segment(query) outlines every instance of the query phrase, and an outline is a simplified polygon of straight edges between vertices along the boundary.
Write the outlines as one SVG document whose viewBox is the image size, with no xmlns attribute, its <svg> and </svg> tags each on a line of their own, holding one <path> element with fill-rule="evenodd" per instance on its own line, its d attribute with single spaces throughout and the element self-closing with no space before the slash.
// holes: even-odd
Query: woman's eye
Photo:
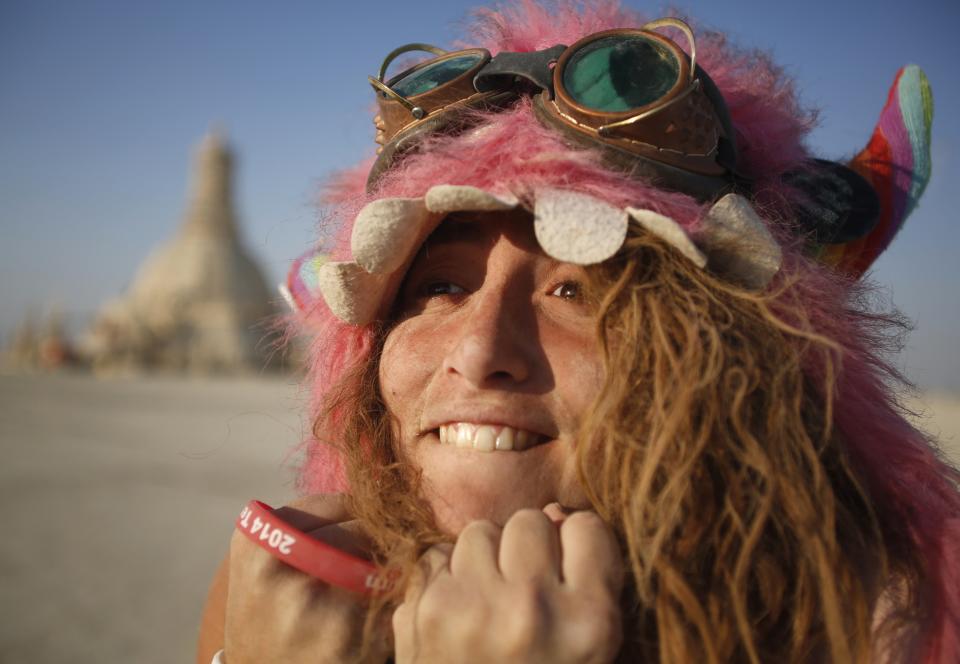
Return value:
<svg viewBox="0 0 960 664">
<path fill-rule="evenodd" d="M 571 300 L 579 298 L 581 294 L 581 285 L 575 282 L 565 282 L 558 285 L 551 294 L 551 295 L 565 299 L 569 299 Z"/>
<path fill-rule="evenodd" d="M 467 292 L 463 288 L 450 282 L 437 281 L 428 283 L 424 285 L 421 292 L 425 296 L 430 297 L 446 295 L 454 295 Z"/>
</svg>

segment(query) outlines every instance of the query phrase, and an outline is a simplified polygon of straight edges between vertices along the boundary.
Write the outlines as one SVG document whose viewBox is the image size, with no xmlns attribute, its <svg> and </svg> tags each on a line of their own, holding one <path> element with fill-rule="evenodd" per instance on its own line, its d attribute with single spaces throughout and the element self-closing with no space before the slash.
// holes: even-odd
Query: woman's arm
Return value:
<svg viewBox="0 0 960 664">
<path fill-rule="evenodd" d="M 217 651 L 223 649 L 229 567 L 229 555 L 227 555 L 219 565 L 215 573 L 209 589 L 201 620 L 196 659 L 196 664 L 209 664 Z"/>
</svg>

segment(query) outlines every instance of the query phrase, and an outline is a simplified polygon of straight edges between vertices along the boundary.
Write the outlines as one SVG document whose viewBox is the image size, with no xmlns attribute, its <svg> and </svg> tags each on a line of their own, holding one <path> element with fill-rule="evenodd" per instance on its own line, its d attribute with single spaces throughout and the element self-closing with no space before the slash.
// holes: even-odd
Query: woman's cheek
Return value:
<svg viewBox="0 0 960 664">
<path fill-rule="evenodd" d="M 439 361 L 436 357 L 436 343 L 431 343 L 431 334 L 421 326 L 409 321 L 396 326 L 388 335 L 384 343 L 379 369 L 380 388 L 389 411 L 406 427 L 412 423 L 404 421 L 412 413 L 419 412 L 418 402 L 421 399 Z"/>
</svg>

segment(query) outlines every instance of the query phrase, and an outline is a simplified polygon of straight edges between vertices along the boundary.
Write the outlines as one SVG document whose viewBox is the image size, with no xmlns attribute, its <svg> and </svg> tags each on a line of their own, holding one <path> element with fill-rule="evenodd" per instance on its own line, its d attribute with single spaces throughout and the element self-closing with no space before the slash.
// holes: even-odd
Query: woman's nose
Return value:
<svg viewBox="0 0 960 664">
<path fill-rule="evenodd" d="M 524 382 L 530 378 L 535 360 L 538 335 L 536 319 L 530 299 L 512 295 L 505 289 L 492 289 L 486 292 L 480 291 L 474 295 L 475 300 L 460 323 L 457 340 L 444 359 L 444 371 L 460 376 L 477 388 L 495 387 Z"/>
</svg>

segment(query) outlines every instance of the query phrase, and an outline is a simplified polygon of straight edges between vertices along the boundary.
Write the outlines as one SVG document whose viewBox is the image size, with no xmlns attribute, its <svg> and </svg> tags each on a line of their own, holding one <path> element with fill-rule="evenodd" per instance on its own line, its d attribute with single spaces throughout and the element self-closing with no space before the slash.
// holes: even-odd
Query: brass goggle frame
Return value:
<svg viewBox="0 0 960 664">
<path fill-rule="evenodd" d="M 614 165 L 645 176 L 660 176 L 666 186 L 688 191 L 698 197 L 710 197 L 723 186 L 728 188 L 735 172 L 735 148 L 725 103 L 707 75 L 696 67 L 696 47 L 693 32 L 685 22 L 672 18 L 663 18 L 646 24 L 638 29 L 618 29 L 592 34 L 566 48 L 552 65 L 552 87 L 534 96 L 534 108 L 539 119 L 578 143 L 603 148 L 612 154 Z M 460 109 L 496 107 L 511 102 L 524 91 L 511 76 L 504 85 L 480 92 L 474 82 L 493 59 L 486 49 L 470 49 L 448 52 L 428 44 L 403 45 L 386 56 L 377 78 L 368 77 L 377 93 L 379 113 L 375 119 L 379 158 L 367 181 L 371 187 L 397 157 L 414 146 L 423 135 L 464 121 Z M 588 44 L 606 37 L 638 35 L 659 45 L 675 59 L 679 70 L 675 83 L 664 95 L 647 105 L 620 112 L 601 111 L 576 102 L 563 85 L 563 73 L 571 57 Z M 405 98 L 390 86 L 424 67 L 473 53 L 480 59 L 464 72 L 430 90 Z M 386 69 L 397 56 L 412 51 L 425 51 L 438 56 L 405 70 L 385 83 Z M 654 31 L 666 27 L 680 30 L 689 43 L 689 57 L 674 41 Z"/>
<path fill-rule="evenodd" d="M 399 47 L 386 56 L 377 78 L 367 77 L 376 91 L 379 113 L 374 120 L 377 131 L 376 142 L 382 146 L 386 145 L 398 134 L 434 114 L 444 112 L 452 106 L 473 106 L 494 94 L 477 92 L 473 83 L 474 76 L 491 60 L 491 54 L 485 49 L 469 49 L 451 52 L 423 43 L 415 43 Z M 417 64 L 393 77 L 390 82 L 405 78 L 420 69 L 451 59 L 473 54 L 480 56 L 476 64 L 463 73 L 433 89 L 407 98 L 394 91 L 384 79 L 388 67 L 400 54 L 421 51 L 432 53 L 438 57 Z"/>
</svg>

